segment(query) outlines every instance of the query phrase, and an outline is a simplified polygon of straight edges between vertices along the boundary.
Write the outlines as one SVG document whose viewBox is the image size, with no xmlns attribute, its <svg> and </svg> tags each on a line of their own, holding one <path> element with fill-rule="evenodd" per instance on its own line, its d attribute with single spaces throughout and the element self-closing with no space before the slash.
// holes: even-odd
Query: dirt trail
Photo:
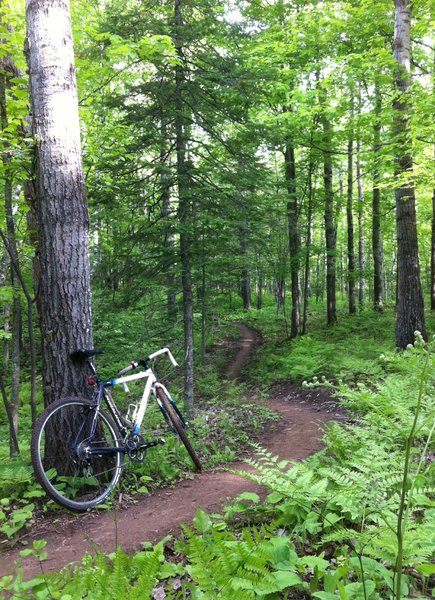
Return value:
<svg viewBox="0 0 435 600">
<path fill-rule="evenodd" d="M 137 504 L 117 511 L 103 512 L 96 511 L 79 516 L 74 515 L 55 520 L 41 532 L 38 527 L 29 535 L 30 539 L 44 538 L 47 542 L 48 559 L 44 563 L 44 571 L 57 570 L 69 563 L 80 560 L 85 553 L 99 549 L 111 553 L 119 543 L 128 554 L 138 549 L 145 540 L 155 542 L 168 534 L 178 534 L 181 524 L 192 520 L 198 507 L 210 512 L 218 512 L 227 500 L 245 491 L 261 491 L 255 484 L 237 475 L 224 471 L 198 473 L 190 480 L 184 480 L 171 487 L 157 490 L 148 496 L 141 497 Z M 274 386 L 268 405 L 281 415 L 282 419 L 276 429 L 265 434 L 262 438 L 262 445 L 283 459 L 294 460 L 304 459 L 321 448 L 321 431 L 328 420 L 342 418 L 325 392 L 312 390 L 306 391 L 288 384 Z M 241 334 L 237 352 L 226 373 L 227 378 L 237 378 L 250 359 L 260 339 L 259 334 L 243 325 L 237 324 Z M 14 563 L 19 556 L 19 549 L 12 551 L 0 551 L 0 576 L 13 573 Z M 40 572 L 38 563 L 27 558 L 23 565 L 26 578 Z M 243 461 L 229 465 L 233 469 L 245 468 Z"/>
</svg>

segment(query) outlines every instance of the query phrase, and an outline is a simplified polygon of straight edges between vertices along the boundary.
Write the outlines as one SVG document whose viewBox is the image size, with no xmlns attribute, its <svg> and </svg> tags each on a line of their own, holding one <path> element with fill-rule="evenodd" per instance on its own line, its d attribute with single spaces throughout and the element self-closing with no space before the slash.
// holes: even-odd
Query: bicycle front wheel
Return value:
<svg viewBox="0 0 435 600">
<path fill-rule="evenodd" d="M 175 431 L 178 435 L 183 443 L 193 462 L 198 471 L 202 471 L 202 466 L 200 461 L 186 434 L 183 424 L 179 416 L 174 409 L 171 403 L 162 389 L 158 387 L 157 394 L 168 417 Z"/>
<path fill-rule="evenodd" d="M 36 478 L 50 497 L 60 504 L 76 511 L 85 511 L 105 501 L 118 482 L 123 469 L 124 455 L 122 451 L 122 441 L 116 427 L 102 410 L 96 410 L 96 406 L 91 402 L 81 398 L 70 398 L 57 401 L 48 406 L 36 422 L 33 431 L 31 445 L 31 455 Z"/>
</svg>

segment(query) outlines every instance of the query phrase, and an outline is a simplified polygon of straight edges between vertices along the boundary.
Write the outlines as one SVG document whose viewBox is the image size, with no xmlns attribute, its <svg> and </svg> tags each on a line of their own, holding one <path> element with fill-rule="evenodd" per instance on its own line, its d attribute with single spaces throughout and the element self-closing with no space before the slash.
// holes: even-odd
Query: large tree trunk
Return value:
<svg viewBox="0 0 435 600">
<path fill-rule="evenodd" d="M 380 195 L 380 170 L 379 165 L 381 145 L 380 142 L 382 101 L 378 83 L 376 81 L 375 88 L 375 120 L 373 132 L 374 132 L 374 145 L 373 149 L 374 153 L 373 182 L 372 209 L 372 246 L 374 270 L 374 295 L 373 302 L 375 310 L 381 312 L 383 309 L 383 255 L 381 235 L 381 218 Z"/>
<path fill-rule="evenodd" d="M 409 88 L 410 84 L 410 47 L 411 5 L 410 0 L 395 0 L 395 16 L 394 57 L 397 62 L 395 78 L 396 94 L 393 104 L 394 111 L 396 155 L 395 160 L 395 172 L 397 183 L 395 191 L 396 203 L 396 221 L 398 250 L 397 265 L 398 272 L 397 285 L 396 345 L 400 348 L 404 348 L 409 344 L 414 342 L 414 333 L 417 329 L 425 337 L 424 303 L 420 277 L 414 186 L 412 179 L 412 171 L 413 167 L 409 116 L 410 108 Z"/>
<path fill-rule="evenodd" d="M 33 133 L 36 141 L 36 202 L 41 274 L 41 295 L 40 318 L 42 344 L 44 400 L 47 405 L 62 395 L 86 395 L 85 366 L 70 362 L 69 352 L 92 345 L 90 275 L 88 247 L 89 219 L 85 193 L 80 144 L 80 132 L 70 13 L 68 0 L 26 0 L 27 48 L 30 83 Z"/>
<path fill-rule="evenodd" d="M 193 320 L 193 302 L 191 264 L 191 220 L 192 206 L 190 172 L 190 164 L 187 158 L 187 135 L 188 123 L 186 123 L 184 96 L 185 76 L 183 58 L 184 25 L 182 15 L 182 0 L 174 0 L 174 43 L 180 63 L 175 68 L 175 120 L 178 198 L 179 202 L 178 215 L 180 230 L 180 255 L 183 298 L 184 343 L 185 359 L 184 391 L 186 412 L 191 417 L 194 412 L 194 343 Z"/>
<path fill-rule="evenodd" d="M 300 331 L 300 287 L 299 282 L 300 260 L 300 237 L 298 227 L 298 221 L 299 217 L 298 210 L 296 186 L 296 177 L 295 154 L 294 148 L 290 143 L 286 143 L 284 156 L 285 160 L 285 177 L 288 196 L 287 205 L 287 212 L 289 244 L 292 302 L 291 325 L 290 337 L 293 338 L 299 335 Z"/>
</svg>

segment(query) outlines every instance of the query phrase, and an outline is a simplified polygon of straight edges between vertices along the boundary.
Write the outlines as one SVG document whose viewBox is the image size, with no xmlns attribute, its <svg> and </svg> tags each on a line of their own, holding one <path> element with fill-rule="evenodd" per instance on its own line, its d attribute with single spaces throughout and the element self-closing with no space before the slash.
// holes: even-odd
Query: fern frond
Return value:
<svg viewBox="0 0 435 600">
<path fill-rule="evenodd" d="M 141 553 L 135 557 L 135 567 L 139 569 L 139 575 L 135 583 L 131 588 L 128 596 L 129 600 L 148 600 L 151 598 L 152 592 L 157 582 L 157 576 L 160 569 L 160 559 L 158 550 L 154 549 L 153 551 Z"/>
</svg>

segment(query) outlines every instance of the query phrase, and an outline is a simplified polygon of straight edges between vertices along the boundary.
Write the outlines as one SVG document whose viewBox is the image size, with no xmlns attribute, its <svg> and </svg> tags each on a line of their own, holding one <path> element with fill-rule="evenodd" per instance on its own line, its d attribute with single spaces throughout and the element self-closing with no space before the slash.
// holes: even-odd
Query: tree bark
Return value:
<svg viewBox="0 0 435 600">
<path fill-rule="evenodd" d="M 0 288 L 6 286 L 7 282 L 8 269 L 9 263 L 9 257 L 6 249 L 4 254 L 1 254 L 0 261 Z M 8 369 L 9 361 L 9 341 L 7 335 L 4 335 L 3 344 L 3 365 L 3 372 L 6 373 Z M 8 334 L 9 325 L 10 309 L 10 305 L 5 302 L 2 308 L 3 318 L 3 328 L 4 334 Z M 5 239 L 7 244 L 6 237 Z"/>
<path fill-rule="evenodd" d="M 264 279 L 263 272 L 262 268 L 259 263 L 259 257 L 257 254 L 257 292 L 256 309 L 260 311 L 263 307 L 263 295 Z"/>
<path fill-rule="evenodd" d="M 9 426 L 10 438 L 10 456 L 16 456 L 19 452 L 19 444 L 17 434 L 15 430 L 14 423 L 11 406 L 7 396 L 5 385 L 2 374 L 0 372 L 0 394 L 2 397 L 5 408 Z"/>
<path fill-rule="evenodd" d="M 337 322 L 336 303 L 336 245 L 337 233 L 334 214 L 333 170 L 332 157 L 331 151 L 332 147 L 332 130 L 330 122 L 326 114 L 322 114 L 323 135 L 324 187 L 325 198 L 324 215 L 326 247 L 326 268 L 327 272 L 326 277 L 327 305 L 327 324 L 331 325 Z"/>
<path fill-rule="evenodd" d="M 242 201 L 243 219 L 243 224 L 240 228 L 240 245 L 242 266 L 240 280 L 240 292 L 244 311 L 245 310 L 250 310 L 252 305 L 251 286 L 251 278 L 249 266 L 249 248 L 248 243 L 249 229 L 249 225 L 247 217 L 247 208 L 244 200 Z"/>
<path fill-rule="evenodd" d="M 397 62 L 395 77 L 396 94 L 393 101 L 395 129 L 395 142 L 396 148 L 395 165 L 396 187 L 395 191 L 396 205 L 396 221 L 398 254 L 397 259 L 397 295 L 396 344 L 400 349 L 414 342 L 414 333 L 417 329 L 425 338 L 424 303 L 420 275 L 415 202 L 415 192 L 412 177 L 413 163 L 411 149 L 411 128 L 409 119 L 410 105 L 410 52 L 411 0 L 395 0 L 395 13 L 394 56 Z"/>
<path fill-rule="evenodd" d="M 172 271 L 173 267 L 173 258 L 175 243 L 175 237 L 172 228 L 171 220 L 170 177 L 167 171 L 168 167 L 167 165 L 168 155 L 167 140 L 168 134 L 166 125 L 163 114 L 163 107 L 161 107 L 161 147 L 159 159 L 159 165 L 160 171 L 159 175 L 160 183 L 160 191 L 161 211 L 165 226 L 164 250 L 167 257 L 167 262 L 171 271 L 166 277 L 167 292 L 166 296 L 167 300 L 167 309 L 168 317 L 171 321 L 175 320 L 177 311 L 176 302 L 176 279 L 175 275 Z"/>
<path fill-rule="evenodd" d="M 207 325 L 207 300 L 206 289 L 207 277 L 206 266 L 205 243 L 205 238 L 204 231 L 202 231 L 201 236 L 201 281 L 200 290 L 201 312 L 201 363 L 204 367 L 206 358 Z"/>
<path fill-rule="evenodd" d="M 361 149 L 361 143 L 358 139 L 357 146 L 357 161 L 356 165 L 357 175 L 358 203 L 358 255 L 359 277 L 359 281 L 358 300 L 360 309 L 362 310 L 365 304 L 366 284 L 365 271 L 366 267 L 365 262 L 365 237 L 364 214 L 364 197 L 363 182 L 361 170 L 361 161 L 360 157 Z"/>
<path fill-rule="evenodd" d="M 89 251 L 89 219 L 85 193 L 80 144 L 80 133 L 71 23 L 68 0 L 26 0 L 27 37 L 26 48 L 29 70 L 32 113 L 32 127 L 36 142 L 36 175 L 35 182 L 41 276 L 41 298 L 40 317 L 43 367 L 43 389 L 46 406 L 63 395 L 85 395 L 89 392 L 85 381 L 86 365 L 72 364 L 68 354 L 78 348 L 92 347 L 91 306 Z"/>
<path fill-rule="evenodd" d="M 354 239 L 353 201 L 353 135 L 348 142 L 348 159 L 347 182 L 347 205 L 346 209 L 347 219 L 347 243 L 348 265 L 348 298 L 349 314 L 356 314 L 355 277 L 355 262 Z"/>
<path fill-rule="evenodd" d="M 287 204 L 287 214 L 289 243 L 290 263 L 291 285 L 292 305 L 290 338 L 294 338 L 298 336 L 300 332 L 300 286 L 299 282 L 300 260 L 300 237 L 298 227 L 299 214 L 297 200 L 296 177 L 295 152 L 292 144 L 287 143 L 285 149 L 284 155 L 285 163 L 285 177 L 288 197 Z"/>
<path fill-rule="evenodd" d="M 275 286 L 275 295 L 277 314 L 279 314 L 279 311 L 284 307 L 285 301 L 285 281 L 283 275 L 278 275 L 276 279 Z"/>
<path fill-rule="evenodd" d="M 307 219 L 307 226 L 305 246 L 305 271 L 304 280 L 303 303 L 303 313 L 301 334 L 305 335 L 307 328 L 308 307 L 310 284 L 310 257 L 311 249 L 312 229 L 313 207 L 313 161 L 311 155 L 308 170 L 308 196 Z"/>
<path fill-rule="evenodd" d="M 242 270 L 241 279 L 241 293 L 243 308 L 245 310 L 250 310 L 252 305 L 251 290 L 251 284 L 250 273 L 247 267 L 245 265 Z M 243 259 L 246 259 L 246 247 L 242 248 Z"/>
<path fill-rule="evenodd" d="M 4 197 L 7 240 L 7 248 L 10 259 L 10 281 L 13 292 L 12 311 L 11 344 L 11 393 L 10 400 L 6 406 L 10 426 L 9 437 L 9 449 L 11 457 L 19 454 L 18 437 L 18 428 L 20 393 L 21 359 L 20 345 L 21 339 L 22 308 L 20 294 L 20 286 L 13 267 L 13 263 L 18 261 L 18 247 L 13 209 L 13 187 L 12 174 L 10 169 L 11 157 L 9 143 L 5 141 L 2 159 L 5 182 L 4 187 Z M 3 59 L 0 63 L 2 72 L 0 76 L 0 110 L 1 126 L 3 133 L 9 125 L 6 101 L 6 93 L 8 74 Z"/>
<path fill-rule="evenodd" d="M 10 457 L 19 454 L 19 448 L 15 441 L 18 439 L 18 427 L 20 396 L 21 360 L 22 311 L 20 292 L 20 286 L 13 267 L 13 262 L 18 262 L 18 250 L 13 212 L 12 201 L 13 193 L 11 181 L 6 181 L 5 190 L 5 201 L 8 244 L 11 259 L 10 268 L 10 279 L 14 294 L 12 305 L 11 349 L 10 357 L 11 359 L 11 392 L 9 405 L 10 421 L 13 431 L 10 431 Z"/>
<path fill-rule="evenodd" d="M 383 312 L 383 256 L 381 234 L 381 217 L 380 194 L 380 170 L 379 166 L 381 145 L 380 142 L 382 101 L 378 82 L 375 82 L 375 121 L 373 130 L 374 136 L 374 144 L 373 149 L 374 155 L 373 178 L 372 213 L 372 246 L 374 270 L 374 277 L 373 284 L 374 296 L 373 301 L 374 309 L 379 312 Z"/>
</svg>

